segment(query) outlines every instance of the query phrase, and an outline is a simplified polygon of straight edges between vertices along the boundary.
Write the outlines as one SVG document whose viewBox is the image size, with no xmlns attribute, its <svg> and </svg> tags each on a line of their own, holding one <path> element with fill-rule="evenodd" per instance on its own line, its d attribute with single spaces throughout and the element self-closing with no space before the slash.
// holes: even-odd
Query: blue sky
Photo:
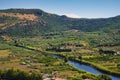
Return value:
<svg viewBox="0 0 120 80">
<path fill-rule="evenodd" d="M 17 8 L 38 8 L 50 13 L 56 13 L 54 14 L 64 15 L 64 14 L 72 17 L 89 18 L 99 18 L 110 17 L 120 15 L 120 0 L 0 0 L 0 9 Z"/>
</svg>

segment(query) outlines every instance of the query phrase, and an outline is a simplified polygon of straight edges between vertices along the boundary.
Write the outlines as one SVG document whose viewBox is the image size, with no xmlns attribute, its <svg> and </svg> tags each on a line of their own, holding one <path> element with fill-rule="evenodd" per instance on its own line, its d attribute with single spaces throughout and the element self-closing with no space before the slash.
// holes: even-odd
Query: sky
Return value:
<svg viewBox="0 0 120 80">
<path fill-rule="evenodd" d="M 55 14 L 62 15 L 67 15 L 68 17 L 79 18 L 104 18 L 111 17 L 115 16 L 120 15 L 120 0 L 0 0 L 0 9 L 18 8 L 33 8 L 31 9 L 35 8 L 43 10 L 43 11 Z"/>
</svg>

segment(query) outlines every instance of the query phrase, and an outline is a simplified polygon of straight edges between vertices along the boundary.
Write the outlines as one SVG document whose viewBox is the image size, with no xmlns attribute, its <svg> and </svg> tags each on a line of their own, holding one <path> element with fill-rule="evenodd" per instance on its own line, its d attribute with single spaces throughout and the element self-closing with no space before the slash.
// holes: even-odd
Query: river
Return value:
<svg viewBox="0 0 120 80">
<path fill-rule="evenodd" d="M 75 67 L 79 69 L 84 70 L 91 73 L 96 74 L 105 74 L 107 73 L 104 73 L 96 69 L 91 66 L 87 65 L 74 61 L 69 60 L 68 62 Z M 112 79 L 113 80 L 120 80 L 120 77 L 118 77 L 111 75 L 107 74 L 107 75 L 111 77 Z"/>
<path fill-rule="evenodd" d="M 95 68 L 91 66 L 81 63 L 76 61 L 68 60 L 69 64 L 70 64 L 79 69 L 89 72 L 93 74 L 105 74 L 111 77 L 112 79 L 113 80 L 120 80 L 120 77 L 118 77 L 111 75 L 105 73 L 99 70 L 98 70 Z M 59 58 L 64 58 L 58 55 L 52 55 L 52 57 Z"/>
</svg>

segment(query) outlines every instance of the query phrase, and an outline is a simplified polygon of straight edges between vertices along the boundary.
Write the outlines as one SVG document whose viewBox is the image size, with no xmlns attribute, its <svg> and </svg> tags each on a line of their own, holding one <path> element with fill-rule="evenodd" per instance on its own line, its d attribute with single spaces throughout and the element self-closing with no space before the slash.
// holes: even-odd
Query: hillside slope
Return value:
<svg viewBox="0 0 120 80">
<path fill-rule="evenodd" d="M 12 36 L 35 36 L 42 35 L 44 33 L 54 32 L 58 32 L 70 30 L 74 30 L 73 29 L 82 31 L 86 32 L 90 32 L 102 30 L 113 30 L 111 29 L 117 30 L 115 29 L 119 30 L 120 28 L 120 16 L 113 17 L 109 18 L 93 19 L 81 19 L 83 18 L 77 19 L 73 18 L 69 18 L 63 15 L 64 16 L 61 16 L 54 14 L 47 13 L 39 9 L 8 9 L 4 10 L 0 10 L 0 34 L 3 35 L 7 35 L 5 34 Z"/>
</svg>

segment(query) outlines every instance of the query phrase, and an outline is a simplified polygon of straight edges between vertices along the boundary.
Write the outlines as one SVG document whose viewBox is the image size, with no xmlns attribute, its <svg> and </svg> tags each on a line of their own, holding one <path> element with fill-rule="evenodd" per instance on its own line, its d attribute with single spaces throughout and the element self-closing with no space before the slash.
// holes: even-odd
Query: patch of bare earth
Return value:
<svg viewBox="0 0 120 80">
<path fill-rule="evenodd" d="M 0 23 L 0 27 L 3 31 L 4 30 L 9 27 L 12 26 L 13 26 L 18 23 L 23 25 L 27 25 L 25 21 L 24 23 L 25 20 L 31 21 L 35 21 L 32 23 L 35 23 L 39 21 L 37 16 L 36 16 L 33 14 L 27 14 L 13 13 L 6 13 L 0 12 L 0 18 L 5 16 L 14 17 L 18 19 L 16 21 L 12 20 L 14 21 L 10 20 L 6 20 L 5 22 Z"/>
<path fill-rule="evenodd" d="M 29 20 L 33 20 L 38 19 L 36 18 L 38 17 L 33 14 L 26 14 L 14 13 L 0 13 L 0 16 L 7 16 L 14 17 L 24 20 L 24 19 Z"/>
<path fill-rule="evenodd" d="M 53 78 L 50 80 L 66 80 L 68 79 L 58 78 Z"/>
</svg>

